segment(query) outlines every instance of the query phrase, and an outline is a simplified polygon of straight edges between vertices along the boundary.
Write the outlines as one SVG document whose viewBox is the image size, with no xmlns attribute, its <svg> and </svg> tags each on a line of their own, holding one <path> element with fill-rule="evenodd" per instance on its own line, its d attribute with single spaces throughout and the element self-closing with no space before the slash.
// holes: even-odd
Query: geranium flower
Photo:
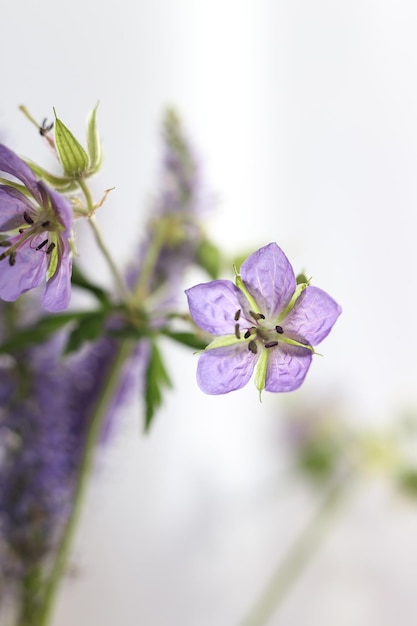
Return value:
<svg viewBox="0 0 417 626">
<path fill-rule="evenodd" d="M 219 280 L 197 285 L 186 291 L 191 315 L 195 323 L 206 332 L 217 336 L 200 356 L 197 372 L 197 380 L 201 389 L 207 394 L 222 394 L 242 388 L 249 381 L 255 369 L 255 382 L 259 391 L 283 392 L 295 390 L 301 385 L 311 364 L 314 347 L 327 336 L 341 312 L 341 308 L 327 293 L 306 283 L 297 285 L 293 269 L 286 256 L 276 243 L 271 243 L 249 256 L 241 266 L 240 275 L 236 277 L 236 285 L 229 280 Z"/>
<path fill-rule="evenodd" d="M 52 312 L 64 310 L 69 305 L 72 261 L 72 254 L 69 240 L 71 236 L 72 214 L 71 207 L 67 199 L 37 179 L 31 168 L 6 146 L 0 144 L 0 171 L 10 174 L 23 183 L 25 193 L 14 186 L 6 184 L 0 185 L 0 233 L 5 233 L 5 237 L 0 240 L 0 245 L 3 251 L 0 255 L 0 298 L 7 301 L 14 301 L 23 293 L 38 286 L 46 279 L 46 284 L 42 298 L 43 307 Z"/>
</svg>

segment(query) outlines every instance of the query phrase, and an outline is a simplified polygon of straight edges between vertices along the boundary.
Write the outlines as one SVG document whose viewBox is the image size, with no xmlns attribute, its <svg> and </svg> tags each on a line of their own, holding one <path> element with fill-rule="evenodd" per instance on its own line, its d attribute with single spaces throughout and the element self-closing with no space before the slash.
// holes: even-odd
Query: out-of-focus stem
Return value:
<svg viewBox="0 0 417 626">
<path fill-rule="evenodd" d="M 329 487 L 315 513 L 302 534 L 296 541 L 273 575 L 260 597 L 239 626 L 266 626 L 271 618 L 276 612 L 292 587 L 320 546 L 326 535 L 330 521 L 337 510 L 350 483 L 349 478 L 345 475 L 342 480 L 340 478 Z"/>
</svg>

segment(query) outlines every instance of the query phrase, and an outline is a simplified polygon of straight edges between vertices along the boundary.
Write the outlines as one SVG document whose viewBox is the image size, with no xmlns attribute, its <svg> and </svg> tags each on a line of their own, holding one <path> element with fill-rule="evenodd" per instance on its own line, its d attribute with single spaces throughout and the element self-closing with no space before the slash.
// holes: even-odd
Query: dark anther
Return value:
<svg viewBox="0 0 417 626">
<path fill-rule="evenodd" d="M 16 262 L 16 252 L 11 252 L 9 256 L 9 264 L 10 266 L 14 266 Z"/>
<path fill-rule="evenodd" d="M 34 220 L 31 217 L 27 211 L 26 210 L 23 214 L 23 217 L 27 224 L 32 225 L 34 224 Z"/>
<path fill-rule="evenodd" d="M 53 243 L 50 243 L 46 251 L 46 254 L 50 254 L 56 246 L 56 244 L 52 242 Z"/>
<path fill-rule="evenodd" d="M 251 329 L 249 329 L 245 332 L 244 337 L 246 339 L 247 339 L 251 336 L 252 332 L 251 334 Z"/>
<path fill-rule="evenodd" d="M 278 345 L 278 341 L 270 341 L 272 342 L 265 343 L 265 348 L 272 348 Z"/>
<path fill-rule="evenodd" d="M 235 335 L 237 339 L 240 339 L 241 335 L 240 334 L 240 325 L 241 324 L 237 323 L 235 325 Z"/>
<path fill-rule="evenodd" d="M 19 233 L 22 234 L 24 233 L 26 229 L 22 228 L 19 228 Z"/>
<path fill-rule="evenodd" d="M 258 353 L 257 352 L 257 346 L 256 341 L 252 340 L 251 340 L 248 345 L 248 350 L 254 354 Z"/>
<path fill-rule="evenodd" d="M 50 221 L 48 220 L 44 222 L 43 221 L 41 225 L 43 226 L 42 227 L 46 228 L 48 225 L 49 227 Z"/>
<path fill-rule="evenodd" d="M 5 259 L 7 255 L 5 254 L 7 253 L 1 253 L 0 256 L 0 261 Z"/>
<path fill-rule="evenodd" d="M 34 249 L 39 250 L 40 250 L 48 243 L 48 239 L 46 239 Z"/>
<path fill-rule="evenodd" d="M 45 136 L 53 127 L 54 125 L 53 121 L 51 124 L 47 125 L 47 118 L 45 118 L 42 123 L 42 124 L 39 128 L 39 132 L 41 136 Z"/>
<path fill-rule="evenodd" d="M 281 326 L 277 325 L 275 328 L 276 332 L 279 334 L 283 334 L 284 332 L 283 328 Z"/>
<path fill-rule="evenodd" d="M 238 321 L 240 317 L 241 311 L 241 309 L 240 309 L 236 311 L 234 318 L 235 321 Z"/>
<path fill-rule="evenodd" d="M 1 241 L 0 242 L 0 247 L 9 247 L 11 244 L 11 242 L 7 240 L 3 240 Z"/>
<path fill-rule="evenodd" d="M 260 320 L 261 319 L 265 319 L 265 317 L 264 315 L 260 313 L 256 313 L 252 311 L 249 311 L 250 314 L 252 318 L 256 321 Z"/>
</svg>

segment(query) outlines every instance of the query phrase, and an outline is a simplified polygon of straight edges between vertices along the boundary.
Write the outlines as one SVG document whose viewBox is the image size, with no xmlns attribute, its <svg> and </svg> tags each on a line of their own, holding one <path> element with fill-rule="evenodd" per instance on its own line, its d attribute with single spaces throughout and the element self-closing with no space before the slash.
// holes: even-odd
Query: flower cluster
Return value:
<svg viewBox="0 0 417 626">
<path fill-rule="evenodd" d="M 242 388 L 250 379 L 256 366 L 256 386 L 261 391 L 282 392 L 295 390 L 301 385 L 310 366 L 314 349 L 329 333 L 341 311 L 340 307 L 327 293 L 306 283 L 297 286 L 293 268 L 284 253 L 274 242 L 253 253 L 242 265 L 236 285 L 229 280 L 218 280 L 198 285 L 186 291 L 191 315 L 196 324 L 206 332 L 218 336 L 200 357 L 197 372 L 198 385 L 208 394 L 222 394 Z"/>
</svg>

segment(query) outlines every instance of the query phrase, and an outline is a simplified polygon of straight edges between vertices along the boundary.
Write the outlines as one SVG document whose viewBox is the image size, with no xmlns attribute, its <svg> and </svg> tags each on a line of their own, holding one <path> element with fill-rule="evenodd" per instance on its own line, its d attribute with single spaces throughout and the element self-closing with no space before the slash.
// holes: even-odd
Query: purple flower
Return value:
<svg viewBox="0 0 417 626">
<path fill-rule="evenodd" d="M 7 301 L 14 301 L 23 293 L 40 285 L 46 279 L 46 284 L 42 298 L 43 308 L 53 312 L 64 310 L 68 306 L 70 298 L 72 256 L 70 243 L 72 219 L 72 211 L 68 200 L 37 179 L 30 167 L 13 152 L 0 143 L 0 171 L 8 173 L 22 182 L 25 188 L 21 190 L 10 184 L 0 185 L 0 233 L 5 233 L 6 237 L 0 240 L 0 246 L 5 249 L 0 255 L 0 298 Z"/>
<path fill-rule="evenodd" d="M 201 389 L 207 394 L 223 394 L 243 387 L 249 381 L 255 369 L 255 380 L 258 390 L 281 392 L 296 390 L 302 383 L 311 363 L 314 346 L 318 344 L 327 336 L 341 312 L 340 306 L 322 290 L 304 283 L 297 286 L 293 269 L 284 253 L 274 242 L 253 253 L 242 265 L 240 276 L 236 276 L 236 285 L 229 280 L 219 280 L 197 285 L 186 291 L 191 315 L 196 324 L 206 332 L 217 336 L 200 356 L 197 372 L 197 380 Z"/>
</svg>

